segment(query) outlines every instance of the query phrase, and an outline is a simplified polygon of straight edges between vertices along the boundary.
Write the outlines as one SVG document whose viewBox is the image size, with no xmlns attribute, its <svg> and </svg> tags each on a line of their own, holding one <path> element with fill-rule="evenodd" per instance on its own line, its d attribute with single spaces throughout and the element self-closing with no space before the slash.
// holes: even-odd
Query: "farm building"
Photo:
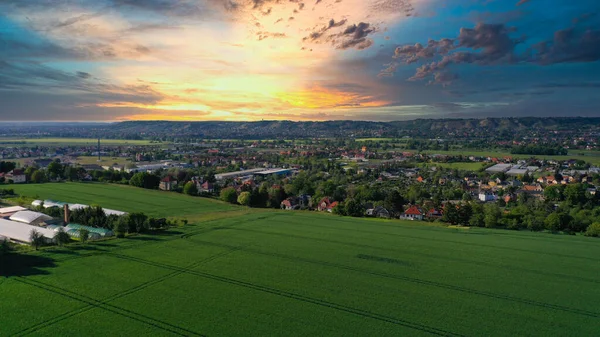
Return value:
<svg viewBox="0 0 600 337">
<path fill-rule="evenodd" d="M 81 233 L 79 229 L 70 229 L 65 232 L 70 236 L 70 237 L 75 239 L 79 239 Z M 92 241 L 97 240 L 101 238 L 100 234 L 93 232 L 89 232 L 88 240 Z"/>
<path fill-rule="evenodd" d="M 110 237 L 114 235 L 114 233 L 110 230 L 109 229 L 93 227 L 81 225 L 79 224 L 71 223 L 64 227 L 67 232 L 71 230 L 77 230 L 83 229 L 87 230 L 91 233 L 96 233 L 100 235 L 102 237 Z"/>
<path fill-rule="evenodd" d="M 19 206 L 11 206 L 13 207 L 8 207 L 0 208 L 0 217 L 7 217 L 17 212 L 27 210 L 26 208 Z"/>
<path fill-rule="evenodd" d="M 4 219 L 0 219 L 0 235 L 4 237 L 8 238 L 13 241 L 21 243 L 31 243 L 30 236 L 32 230 L 36 230 L 39 233 L 45 238 L 47 242 L 52 242 L 54 239 L 55 231 L 39 227 L 29 225 L 19 222 Z"/>
<path fill-rule="evenodd" d="M 81 209 L 89 207 L 88 205 L 80 204 L 74 204 L 61 202 L 57 201 L 47 200 L 42 201 L 40 200 L 35 200 L 32 202 L 32 206 L 38 207 L 43 204 L 43 208 L 56 207 L 64 207 L 65 204 L 68 205 L 70 210 L 74 210 Z M 121 216 L 127 214 L 127 212 L 103 208 L 104 213 L 108 216 L 113 215 Z"/>
<path fill-rule="evenodd" d="M 506 172 L 507 175 L 517 176 L 520 175 L 524 175 L 528 173 L 528 169 L 527 168 L 523 168 L 517 167 L 515 166 Z"/>
<path fill-rule="evenodd" d="M 36 212 L 30 211 L 19 211 L 10 216 L 10 220 L 33 226 L 38 226 L 48 221 L 53 219 L 53 218 L 43 213 Z"/>
</svg>

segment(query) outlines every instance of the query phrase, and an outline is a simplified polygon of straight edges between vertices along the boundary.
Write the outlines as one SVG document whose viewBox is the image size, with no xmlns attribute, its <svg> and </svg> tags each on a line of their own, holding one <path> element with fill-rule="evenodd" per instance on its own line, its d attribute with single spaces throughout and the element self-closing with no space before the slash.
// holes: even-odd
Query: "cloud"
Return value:
<svg viewBox="0 0 600 337">
<path fill-rule="evenodd" d="M 516 5 L 516 6 L 520 6 L 524 4 L 529 2 L 531 0 L 520 0 Z"/>
<path fill-rule="evenodd" d="M 530 50 L 531 54 L 528 61 L 546 65 L 560 63 L 593 62 L 600 60 L 600 30 L 595 30 L 589 29 L 577 31 L 574 27 L 562 30 L 556 31 L 552 40 L 544 41 L 534 45 Z"/>
</svg>

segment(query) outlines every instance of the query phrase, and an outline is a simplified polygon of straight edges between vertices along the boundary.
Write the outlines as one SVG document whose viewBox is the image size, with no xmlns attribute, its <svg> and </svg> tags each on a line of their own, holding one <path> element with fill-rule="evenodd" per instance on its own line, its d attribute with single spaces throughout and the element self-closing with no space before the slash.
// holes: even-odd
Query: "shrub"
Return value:
<svg viewBox="0 0 600 337">
<path fill-rule="evenodd" d="M 590 225 L 589 225 L 584 235 L 592 237 L 600 237 L 600 223 L 594 223 Z"/>
</svg>

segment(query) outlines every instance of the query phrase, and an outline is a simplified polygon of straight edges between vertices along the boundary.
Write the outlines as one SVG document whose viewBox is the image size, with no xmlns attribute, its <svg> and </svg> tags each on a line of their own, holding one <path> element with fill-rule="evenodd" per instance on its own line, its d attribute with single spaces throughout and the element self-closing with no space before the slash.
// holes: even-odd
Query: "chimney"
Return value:
<svg viewBox="0 0 600 337">
<path fill-rule="evenodd" d="M 65 204 L 64 207 L 64 222 L 66 226 L 69 222 L 70 216 L 70 210 L 68 204 Z"/>
</svg>

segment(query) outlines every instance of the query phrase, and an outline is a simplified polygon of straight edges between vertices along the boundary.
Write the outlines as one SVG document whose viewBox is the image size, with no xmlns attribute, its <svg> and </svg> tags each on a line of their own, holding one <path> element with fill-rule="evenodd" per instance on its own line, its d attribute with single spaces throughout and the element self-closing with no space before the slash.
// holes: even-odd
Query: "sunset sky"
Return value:
<svg viewBox="0 0 600 337">
<path fill-rule="evenodd" d="M 512 116 L 600 116 L 600 18 L 598 0 L 179 0 L 0 0 L 0 120 L 33 121 L 199 120 L 322 120 L 343 119 L 387 121 L 417 118 Z"/>
</svg>

